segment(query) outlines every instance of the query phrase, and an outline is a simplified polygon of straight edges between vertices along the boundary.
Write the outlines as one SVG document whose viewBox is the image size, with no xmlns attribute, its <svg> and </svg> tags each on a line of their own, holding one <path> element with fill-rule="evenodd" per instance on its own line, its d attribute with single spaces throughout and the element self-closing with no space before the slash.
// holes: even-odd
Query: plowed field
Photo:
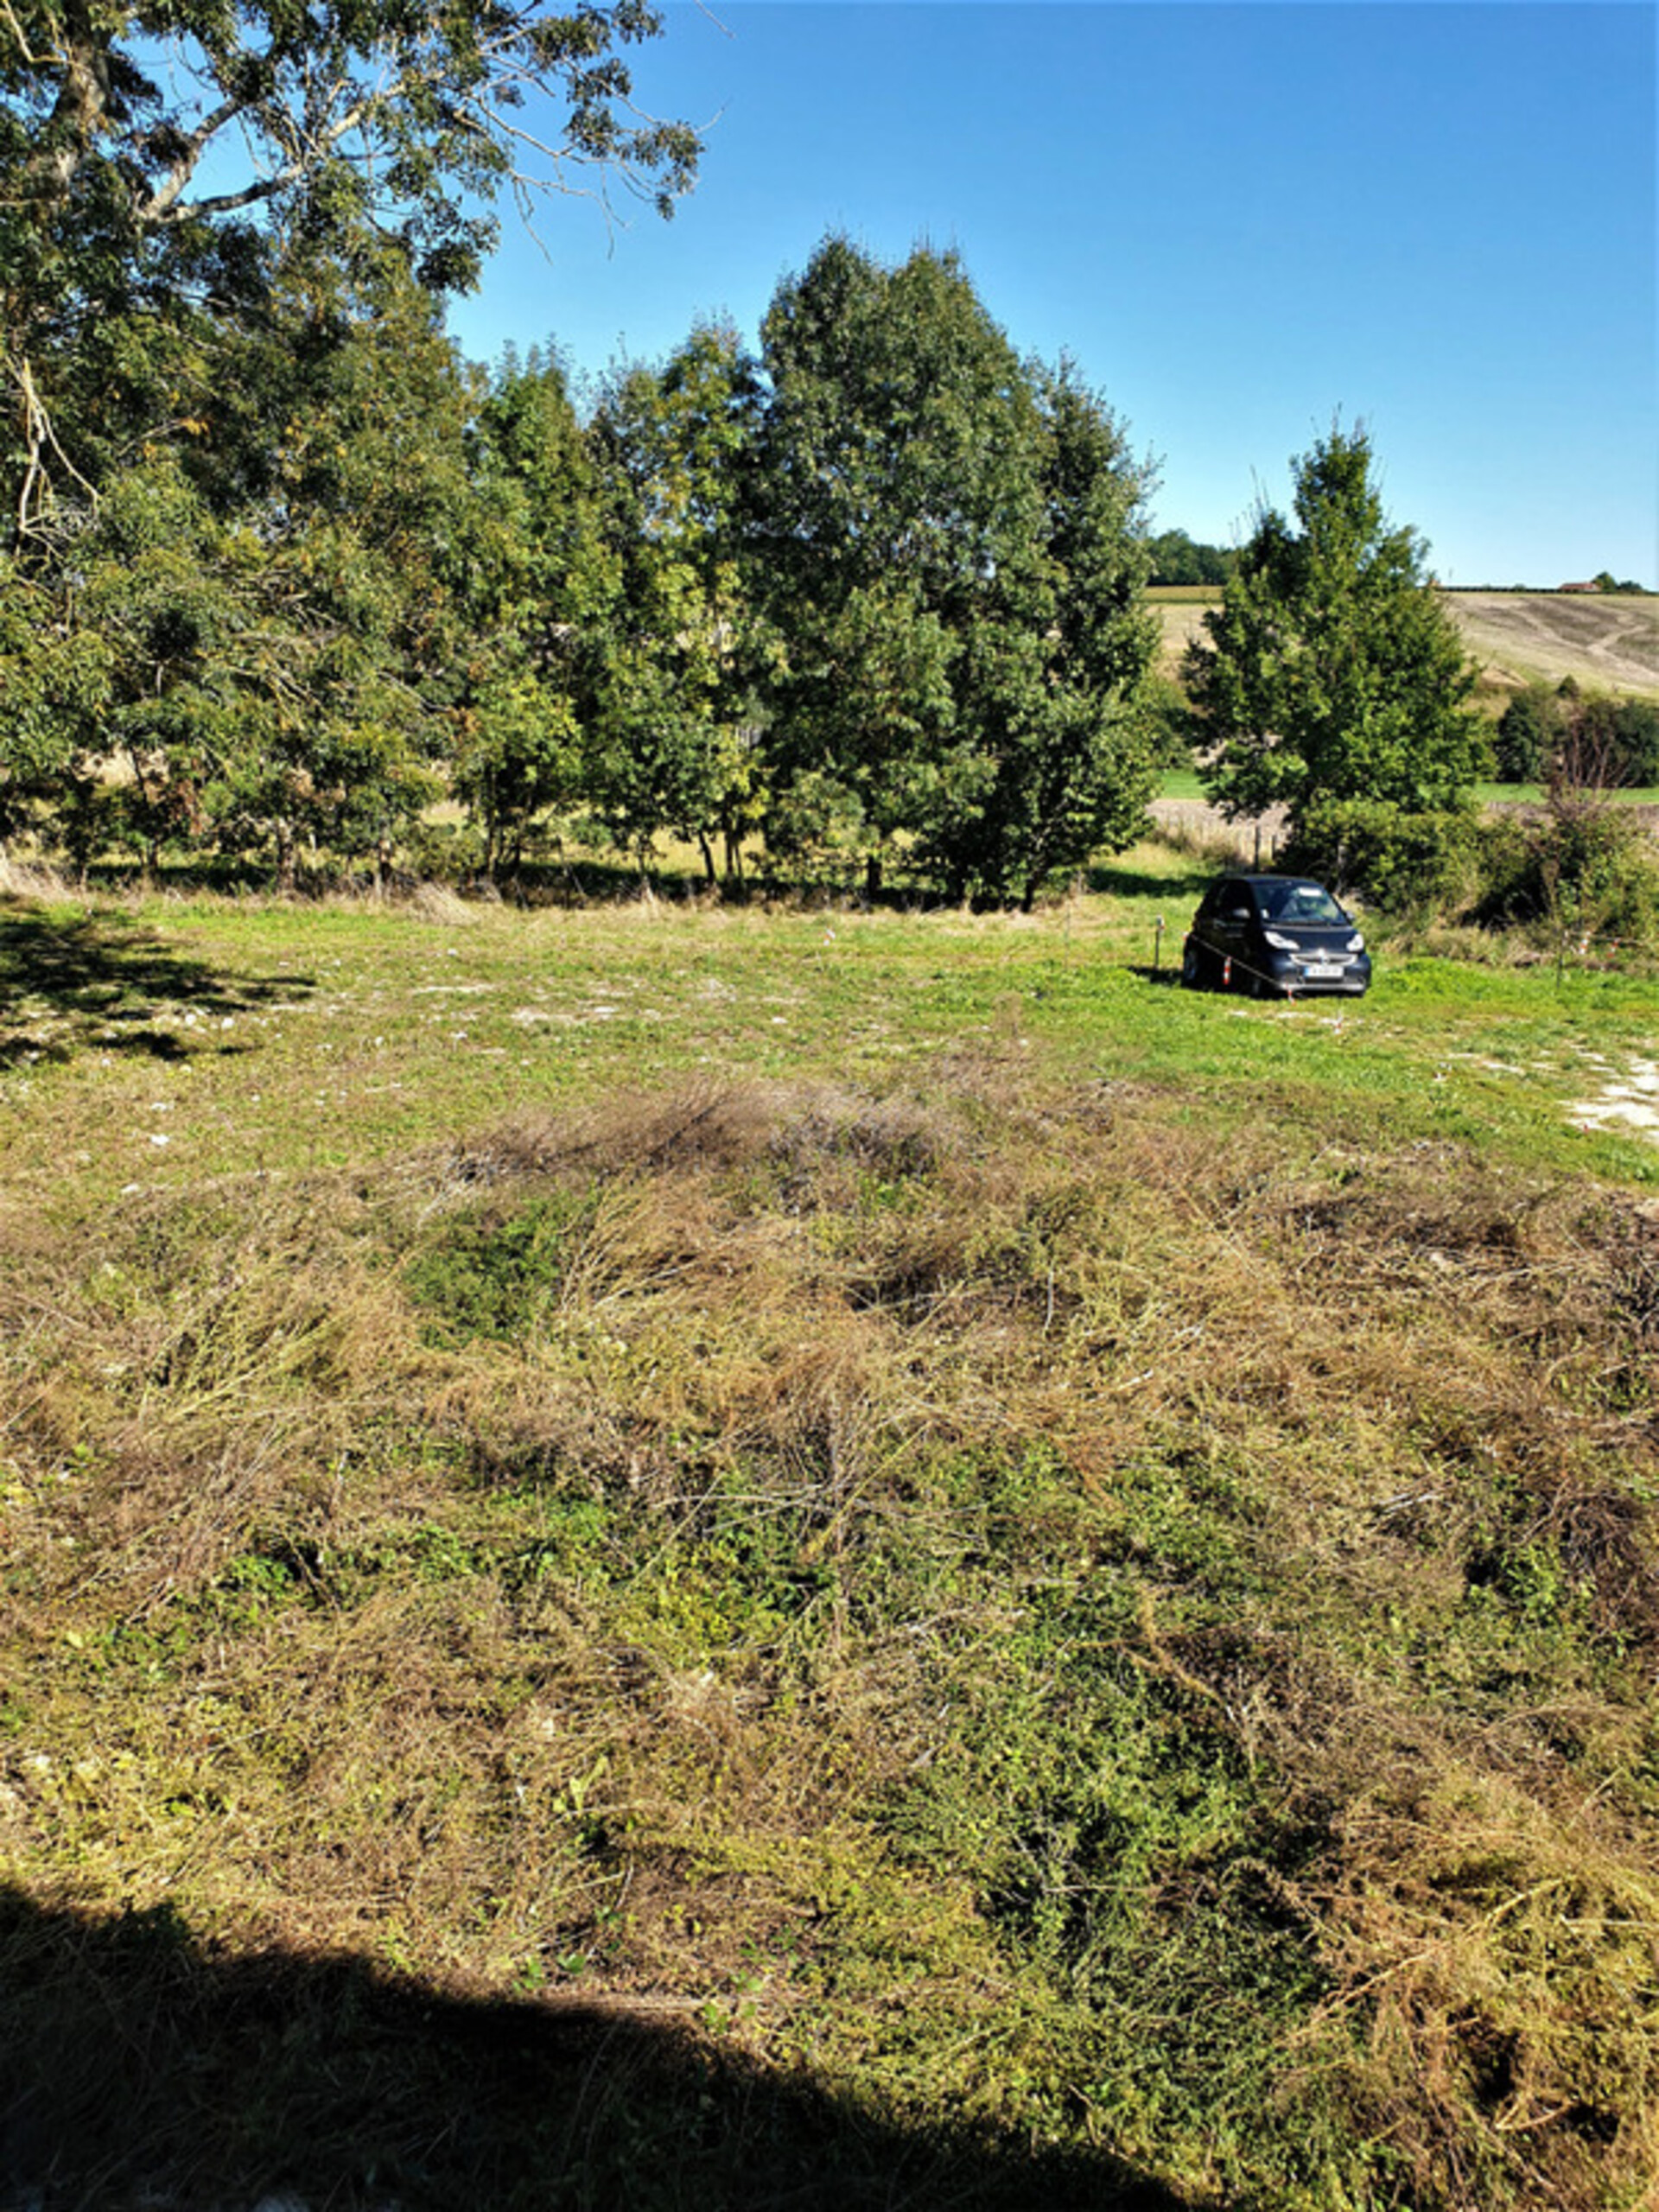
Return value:
<svg viewBox="0 0 1659 2212">
<path fill-rule="evenodd" d="M 1446 594 L 1446 601 L 1472 656 L 1481 664 L 1490 689 L 1513 689 L 1535 679 L 1557 683 L 1570 674 L 1585 688 L 1648 695 L 1659 694 L 1659 596 L 1640 598 L 1539 592 L 1460 591 Z M 1165 661 L 1173 670 L 1189 640 L 1198 632 L 1206 607 L 1190 598 L 1154 601 L 1163 626 Z"/>
</svg>

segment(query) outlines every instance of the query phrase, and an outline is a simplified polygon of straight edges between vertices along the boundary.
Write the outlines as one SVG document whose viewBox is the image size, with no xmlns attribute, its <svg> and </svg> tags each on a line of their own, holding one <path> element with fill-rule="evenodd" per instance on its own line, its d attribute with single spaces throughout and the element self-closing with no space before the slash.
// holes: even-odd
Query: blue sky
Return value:
<svg viewBox="0 0 1659 2212">
<path fill-rule="evenodd" d="M 626 228 L 580 199 L 549 202 L 531 238 L 510 213 L 480 295 L 454 307 L 449 325 L 469 357 L 491 360 L 505 343 L 556 342 L 578 371 L 669 352 L 701 317 L 728 315 L 752 343 L 777 283 L 834 230 L 890 261 L 922 242 L 958 251 L 986 308 L 1022 353 L 1072 356 L 1160 470 L 1153 519 L 1211 542 L 1236 543 L 1260 499 L 1287 503 L 1290 461 L 1339 416 L 1370 426 L 1390 515 L 1422 532 L 1443 582 L 1551 584 L 1608 569 L 1659 588 L 1659 397 L 1656 372 L 1656 11 L 1643 0 L 1559 6 L 1549 0 L 1253 0 L 1087 4 L 1047 0 L 729 0 L 715 12 L 671 5 L 665 37 L 636 54 L 639 104 L 707 127 L 702 181 L 670 224 L 625 202 Z"/>
</svg>

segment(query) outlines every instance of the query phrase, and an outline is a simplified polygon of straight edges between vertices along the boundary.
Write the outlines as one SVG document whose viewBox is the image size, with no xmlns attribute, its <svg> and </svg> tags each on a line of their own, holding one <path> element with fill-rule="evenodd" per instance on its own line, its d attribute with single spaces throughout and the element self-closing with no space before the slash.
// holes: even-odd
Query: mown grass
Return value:
<svg viewBox="0 0 1659 2212">
<path fill-rule="evenodd" d="M 1536 784 L 1508 784 L 1493 782 L 1477 785 L 1474 793 L 1477 801 L 1482 804 L 1541 806 L 1547 796 L 1543 787 Z M 1659 786 L 1633 786 L 1608 789 L 1603 795 L 1609 804 L 1649 808 L 1659 806 Z"/>
<path fill-rule="evenodd" d="M 1520 784 L 1490 781 L 1475 785 L 1472 796 L 1480 806 L 1542 806 L 1547 793 L 1539 784 Z M 1166 799 L 1194 804 L 1205 801 L 1207 796 L 1198 769 L 1181 768 L 1165 771 L 1159 795 Z M 1632 787 L 1608 790 L 1605 795 L 1609 804 L 1646 807 L 1659 806 L 1659 787 Z"/>
<path fill-rule="evenodd" d="M 55 2202 L 251 2204 L 278 2188 L 334 2204 L 1050 2203 L 1332 2208 L 1641 2206 L 1659 2166 L 1659 1738 L 1654 1725 L 1659 1149 L 1575 1127 L 1567 1103 L 1650 1046 L 1651 977 L 1387 957 L 1363 1005 L 1266 1009 L 1167 988 L 1192 870 L 1148 847 L 1090 895 L 1039 916 L 195 905 L 8 912 L 0 1502 L 6 1521 L 0 1754 L 4 2186 Z"/>
</svg>

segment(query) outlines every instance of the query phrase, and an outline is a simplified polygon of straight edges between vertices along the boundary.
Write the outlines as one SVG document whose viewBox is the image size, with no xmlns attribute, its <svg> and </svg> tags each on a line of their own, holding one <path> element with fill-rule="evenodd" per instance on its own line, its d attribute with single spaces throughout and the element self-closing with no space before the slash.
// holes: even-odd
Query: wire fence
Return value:
<svg viewBox="0 0 1659 2212">
<path fill-rule="evenodd" d="M 1279 807 L 1251 820 L 1231 821 L 1217 808 L 1205 801 L 1161 798 L 1154 801 L 1150 811 L 1161 834 L 1179 849 L 1192 850 L 1226 865 L 1232 862 L 1265 868 L 1271 866 L 1284 833 L 1286 811 Z"/>
</svg>

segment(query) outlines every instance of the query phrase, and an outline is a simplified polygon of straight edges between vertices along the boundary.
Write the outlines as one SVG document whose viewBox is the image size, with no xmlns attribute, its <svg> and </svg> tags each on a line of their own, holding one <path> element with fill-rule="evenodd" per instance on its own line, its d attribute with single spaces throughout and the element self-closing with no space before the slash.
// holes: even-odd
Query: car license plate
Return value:
<svg viewBox="0 0 1659 2212">
<path fill-rule="evenodd" d="M 1339 977 L 1344 973 L 1344 963 L 1308 963 L 1303 971 L 1309 980 L 1329 980 Z"/>
</svg>

